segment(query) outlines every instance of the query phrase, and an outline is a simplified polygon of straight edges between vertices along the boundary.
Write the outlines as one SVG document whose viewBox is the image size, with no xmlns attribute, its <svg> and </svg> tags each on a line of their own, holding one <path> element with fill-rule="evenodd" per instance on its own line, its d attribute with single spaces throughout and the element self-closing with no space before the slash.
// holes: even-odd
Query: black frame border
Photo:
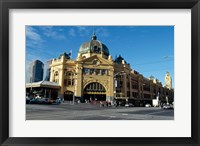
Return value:
<svg viewBox="0 0 200 146">
<path fill-rule="evenodd" d="M 70 146 L 87 145 L 94 145 L 98 146 L 107 145 L 129 145 L 134 146 L 138 145 L 143 146 L 151 145 L 170 146 L 200 146 L 200 125 L 199 127 L 200 119 L 200 109 L 198 105 L 200 105 L 199 94 L 200 90 L 198 90 L 200 81 L 200 53 L 199 49 L 200 41 L 200 4 L 199 0 L 123 0 L 64 0 L 0 0 L 0 33 L 0 55 L 0 121 L 0 144 L 3 146 L 18 146 L 25 145 L 29 146 L 36 145 L 60 145 L 58 146 L 66 145 Z M 73 8 L 86 9 L 109 9 L 153 9 L 191 9 L 192 21 L 192 65 L 191 63 L 192 69 L 191 71 L 192 75 L 191 79 L 192 103 L 192 117 L 191 121 L 192 125 L 192 138 L 183 138 L 179 137 L 175 138 L 163 138 L 159 137 L 155 138 L 151 137 L 147 138 L 100 138 L 75 138 L 41 138 L 37 137 L 23 138 L 16 138 L 9 137 L 9 9 L 75 9 Z"/>
</svg>

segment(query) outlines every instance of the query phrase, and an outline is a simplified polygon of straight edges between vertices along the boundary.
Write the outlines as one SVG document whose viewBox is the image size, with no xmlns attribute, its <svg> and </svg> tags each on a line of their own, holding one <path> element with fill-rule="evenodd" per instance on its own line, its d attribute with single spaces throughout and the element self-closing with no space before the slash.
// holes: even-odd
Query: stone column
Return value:
<svg viewBox="0 0 200 146">
<path fill-rule="evenodd" d="M 110 74 L 109 78 L 108 91 L 105 92 L 107 92 L 106 96 L 106 100 L 112 103 L 110 104 L 113 105 L 114 97 L 114 83 L 115 85 L 114 80 L 114 70 L 112 69 L 109 70 L 109 76 Z"/>
<path fill-rule="evenodd" d="M 123 88 L 124 96 L 127 97 L 127 77 L 126 79 L 127 74 L 123 75 Z"/>
<path fill-rule="evenodd" d="M 76 96 L 81 98 L 83 96 L 83 92 L 84 88 L 83 90 L 83 85 L 82 70 L 82 64 L 76 64 L 76 69 L 75 69 L 77 74 L 76 77 L 76 87 L 75 85 Z"/>
</svg>

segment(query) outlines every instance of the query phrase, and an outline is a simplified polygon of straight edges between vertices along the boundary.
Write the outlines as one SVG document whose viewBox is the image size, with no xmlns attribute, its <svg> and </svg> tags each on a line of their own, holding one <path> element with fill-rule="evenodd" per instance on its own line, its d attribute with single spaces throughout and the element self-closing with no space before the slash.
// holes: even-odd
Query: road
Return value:
<svg viewBox="0 0 200 146">
<path fill-rule="evenodd" d="M 73 105 L 69 103 L 63 103 L 59 105 L 47 105 L 27 104 L 26 107 L 26 120 L 174 120 L 174 110 L 166 110 L 156 107 L 149 107 L 151 108 L 143 107 L 101 107 L 98 105 L 83 103 Z"/>
</svg>

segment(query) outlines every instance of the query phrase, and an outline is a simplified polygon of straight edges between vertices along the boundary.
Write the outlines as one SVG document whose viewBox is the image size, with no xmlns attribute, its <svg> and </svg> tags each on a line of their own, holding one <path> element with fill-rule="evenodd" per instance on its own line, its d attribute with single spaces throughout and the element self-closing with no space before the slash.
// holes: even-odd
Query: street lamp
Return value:
<svg viewBox="0 0 200 146">
<path fill-rule="evenodd" d="M 113 77 L 114 77 L 114 98 L 116 98 L 116 91 L 117 83 L 116 76 L 118 75 L 122 75 L 127 74 L 123 71 L 121 71 L 116 73 L 115 73 Z"/>
</svg>

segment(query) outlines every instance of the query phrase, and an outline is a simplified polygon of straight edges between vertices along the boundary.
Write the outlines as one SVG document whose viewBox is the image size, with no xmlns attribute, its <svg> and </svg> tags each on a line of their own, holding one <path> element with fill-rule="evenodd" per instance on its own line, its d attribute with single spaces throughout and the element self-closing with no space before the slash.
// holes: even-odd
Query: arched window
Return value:
<svg viewBox="0 0 200 146">
<path fill-rule="evenodd" d="M 54 75 L 57 76 L 59 75 L 58 71 L 56 71 Z"/>
<path fill-rule="evenodd" d="M 98 82 L 94 82 L 89 84 L 85 87 L 84 91 L 87 92 L 106 92 L 105 88 L 99 83 Z"/>
<path fill-rule="evenodd" d="M 59 83 L 59 75 L 58 71 L 55 71 L 54 76 L 54 82 Z"/>
<path fill-rule="evenodd" d="M 75 74 L 71 71 L 65 71 L 64 74 L 66 76 L 73 76 Z"/>
<path fill-rule="evenodd" d="M 71 71 L 65 71 L 64 74 L 65 75 L 64 80 L 64 85 L 67 86 L 73 86 L 74 84 L 74 73 Z"/>
<path fill-rule="evenodd" d="M 70 76 L 73 74 L 70 72 L 69 71 L 67 75 Z"/>
</svg>

